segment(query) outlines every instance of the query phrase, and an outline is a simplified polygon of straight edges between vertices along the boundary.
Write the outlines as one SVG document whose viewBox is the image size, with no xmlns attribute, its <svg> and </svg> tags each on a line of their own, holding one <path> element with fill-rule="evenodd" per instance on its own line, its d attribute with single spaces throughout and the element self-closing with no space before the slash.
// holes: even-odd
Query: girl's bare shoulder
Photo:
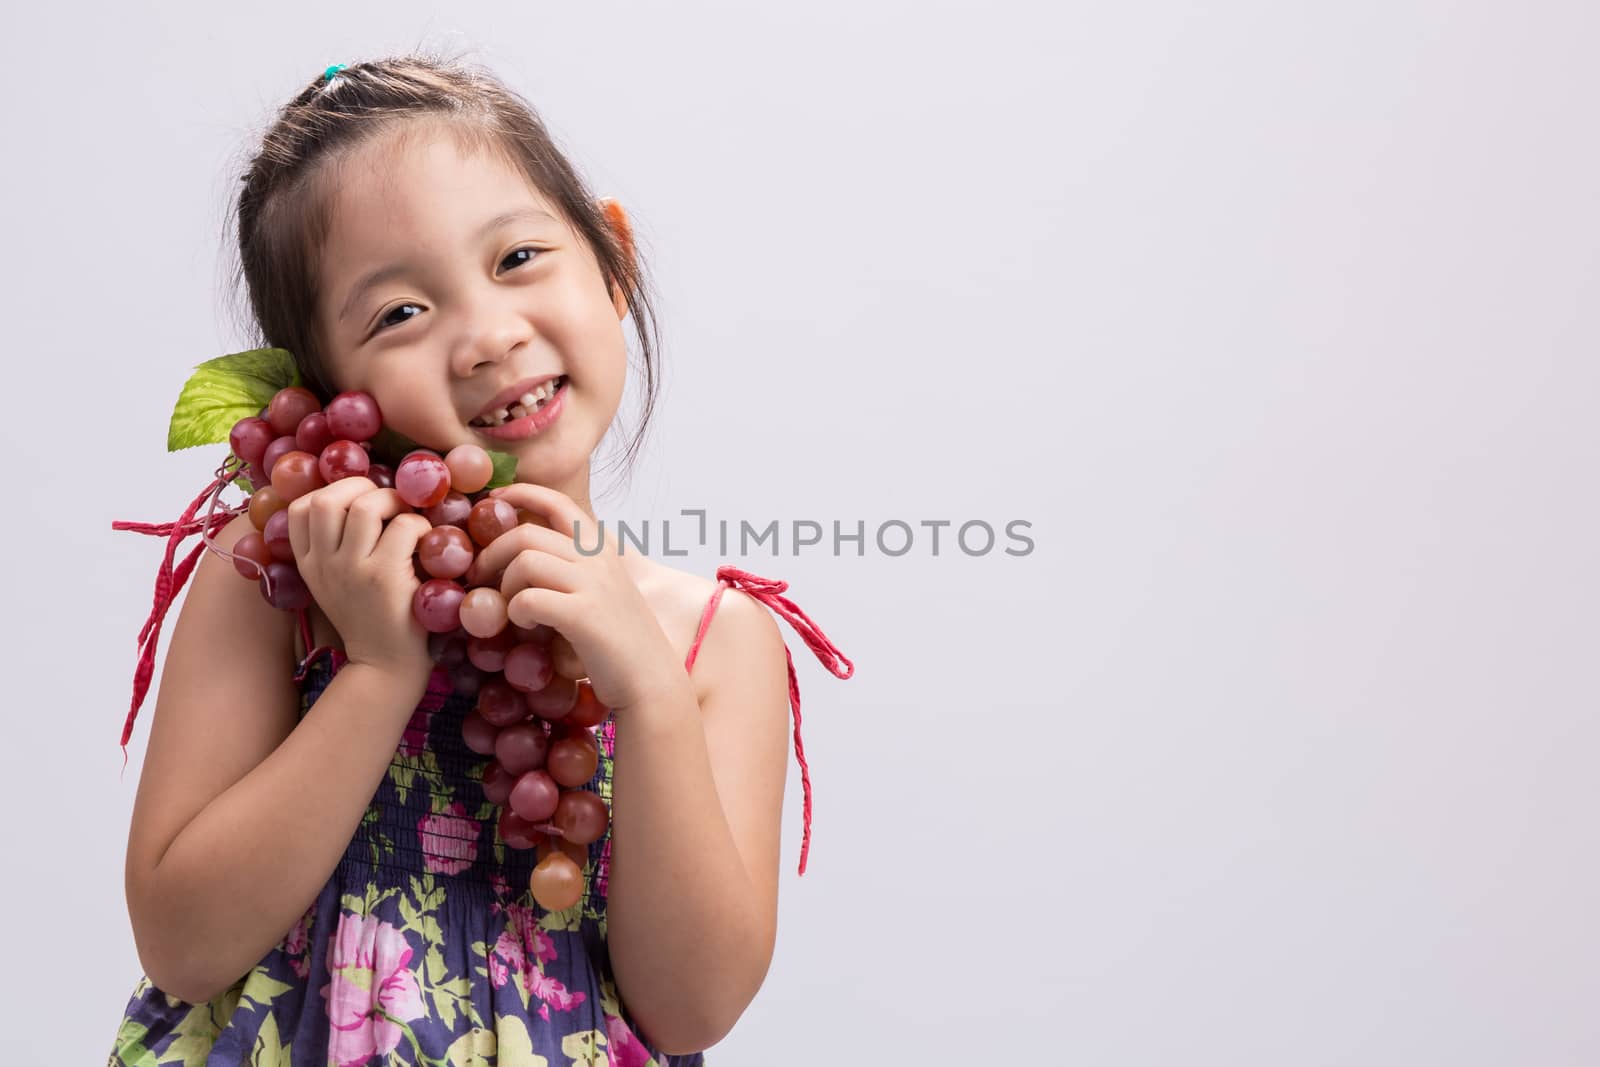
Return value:
<svg viewBox="0 0 1600 1067">
<path fill-rule="evenodd" d="M 682 658 L 686 657 L 698 627 L 700 618 L 717 587 L 717 581 L 705 576 L 666 565 L 643 556 L 635 574 L 638 588 Z"/>
<path fill-rule="evenodd" d="M 749 658 L 765 659 L 776 649 L 782 649 L 781 635 L 770 611 L 757 600 L 731 588 L 723 593 L 704 638 L 692 672 L 702 701 L 710 684 L 725 670 Z M 682 660 L 686 659 L 706 609 L 719 585 L 715 578 L 671 567 L 649 559 L 638 585 Z M 775 652 L 781 664 L 782 652 Z"/>
</svg>

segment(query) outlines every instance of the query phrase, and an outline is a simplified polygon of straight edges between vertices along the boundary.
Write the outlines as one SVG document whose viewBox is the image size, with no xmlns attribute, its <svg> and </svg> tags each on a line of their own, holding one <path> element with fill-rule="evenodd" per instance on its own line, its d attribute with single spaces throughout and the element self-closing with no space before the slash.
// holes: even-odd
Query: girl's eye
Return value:
<svg viewBox="0 0 1600 1067">
<path fill-rule="evenodd" d="M 517 266 L 521 266 L 527 262 L 533 262 L 543 250 L 539 248 L 519 248 L 502 260 L 501 264 L 508 262 L 517 261 Z M 393 326 L 398 326 L 408 318 L 416 318 L 416 315 L 409 315 L 396 322 L 390 322 L 390 318 L 394 318 L 394 313 L 407 307 L 416 307 L 416 304 L 395 304 L 386 315 L 378 320 L 378 326 L 374 327 L 373 334 Z M 524 259 L 516 259 L 524 253 L 531 253 Z"/>
<path fill-rule="evenodd" d="M 407 319 L 415 316 L 407 315 L 398 320 L 394 318 L 396 313 L 408 308 L 419 308 L 414 303 L 398 305 L 383 316 L 378 322 L 375 333 L 393 325 L 398 325 Z"/>
<path fill-rule="evenodd" d="M 512 263 L 515 267 L 532 261 L 542 250 L 531 247 L 525 247 L 512 251 L 501 264 Z"/>
</svg>

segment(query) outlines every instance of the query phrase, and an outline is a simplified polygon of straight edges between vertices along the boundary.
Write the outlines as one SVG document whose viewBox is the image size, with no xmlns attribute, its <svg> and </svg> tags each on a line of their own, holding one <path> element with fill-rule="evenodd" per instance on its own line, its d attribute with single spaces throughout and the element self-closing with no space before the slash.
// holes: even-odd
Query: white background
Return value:
<svg viewBox="0 0 1600 1067">
<path fill-rule="evenodd" d="M 1596 498 L 1600 234 L 1595 8 L 1581 3 L 1108 4 L 466 5 L 280 3 L 45 5 L 8 16 L 4 156 L 6 730 L 1 1041 L 8 1063 L 101 1063 L 138 974 L 120 883 L 126 826 L 149 722 L 140 721 L 125 776 L 116 743 L 160 545 L 108 529 L 112 518 L 170 519 L 204 481 L 218 450 L 164 454 L 166 417 L 191 364 L 245 345 L 224 307 L 222 211 L 253 133 L 322 67 L 422 45 L 465 47 L 532 99 L 599 190 L 630 206 L 661 297 L 669 382 L 647 459 L 611 508 L 636 517 L 699 507 L 732 519 L 1031 521 L 1037 549 L 1025 558 L 951 552 L 728 559 L 792 583 L 791 594 L 859 666 L 849 683 L 834 682 L 794 638 L 817 796 L 811 872 L 797 879 L 800 780 L 789 781 L 779 947 L 765 989 L 710 1061 L 724 1067 L 875 1063 L 1578 1064 L 1600 1060 Z M 682 563 L 709 576 L 719 559 L 702 551 Z"/>
</svg>

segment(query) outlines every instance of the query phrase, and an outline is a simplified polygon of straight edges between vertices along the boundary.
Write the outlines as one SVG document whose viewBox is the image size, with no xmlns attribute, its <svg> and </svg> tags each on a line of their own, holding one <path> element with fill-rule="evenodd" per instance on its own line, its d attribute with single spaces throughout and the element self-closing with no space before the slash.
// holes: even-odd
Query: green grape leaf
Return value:
<svg viewBox="0 0 1600 1067">
<path fill-rule="evenodd" d="M 515 481 L 517 469 L 517 460 L 515 456 L 505 453 L 491 450 L 488 453 L 493 463 L 493 472 L 486 488 L 496 488 L 511 484 Z"/>
<path fill-rule="evenodd" d="M 238 420 L 258 413 L 281 388 L 302 384 L 292 356 L 284 349 L 264 348 L 224 355 L 199 364 L 184 385 L 170 421 L 167 446 L 169 451 L 227 442 L 231 429 Z"/>
</svg>

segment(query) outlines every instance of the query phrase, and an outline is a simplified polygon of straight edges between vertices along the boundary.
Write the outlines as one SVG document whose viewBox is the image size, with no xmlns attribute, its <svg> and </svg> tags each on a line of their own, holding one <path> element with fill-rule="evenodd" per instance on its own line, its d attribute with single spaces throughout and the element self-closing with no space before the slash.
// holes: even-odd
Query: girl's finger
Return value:
<svg viewBox="0 0 1600 1067">
<path fill-rule="evenodd" d="M 339 498 L 340 494 L 323 495 L 323 489 L 307 495 L 308 527 L 308 538 L 312 555 L 318 557 L 329 557 L 337 553 L 342 535 L 347 504 Z"/>
<path fill-rule="evenodd" d="M 331 556 L 339 551 L 344 536 L 349 506 L 363 493 L 375 489 L 375 485 L 366 479 L 342 479 L 305 495 L 309 502 L 309 542 L 312 555 Z"/>
<path fill-rule="evenodd" d="M 370 555 L 373 559 L 384 563 L 397 565 L 408 564 L 421 538 L 431 529 L 432 525 L 426 517 L 408 509 L 389 520 Z"/>
<path fill-rule="evenodd" d="M 508 601 L 517 593 L 526 588 L 545 588 L 564 593 L 574 592 L 576 575 L 572 564 L 555 556 L 532 548 L 519 554 L 507 565 L 500 583 L 500 590 Z"/>
<path fill-rule="evenodd" d="M 525 509 L 550 521 L 554 531 L 571 539 L 579 523 L 585 529 L 594 531 L 596 521 L 588 515 L 567 495 L 550 487 L 520 482 L 491 490 L 489 495 L 503 499 L 520 509 Z"/>
<path fill-rule="evenodd" d="M 568 595 L 551 589 L 541 588 L 525 588 L 509 600 L 507 606 L 508 619 L 515 625 L 528 628 L 543 624 L 558 628 L 567 614 L 561 609 Z"/>
<path fill-rule="evenodd" d="M 409 509 L 395 490 L 378 488 L 374 485 L 354 500 L 350 505 L 340 549 L 360 558 L 373 554 L 383 530 L 383 523 Z"/>
<path fill-rule="evenodd" d="M 531 549 L 544 552 L 562 559 L 575 560 L 580 556 L 569 537 L 546 528 L 526 523 L 517 526 L 501 535 L 481 550 L 468 574 L 468 581 L 482 583 L 501 573 L 518 554 Z"/>
<path fill-rule="evenodd" d="M 309 523 L 310 519 L 310 500 L 303 496 L 291 502 L 285 510 L 288 517 L 288 533 L 295 561 L 299 565 L 303 565 L 309 556 L 310 548 Z"/>
</svg>

